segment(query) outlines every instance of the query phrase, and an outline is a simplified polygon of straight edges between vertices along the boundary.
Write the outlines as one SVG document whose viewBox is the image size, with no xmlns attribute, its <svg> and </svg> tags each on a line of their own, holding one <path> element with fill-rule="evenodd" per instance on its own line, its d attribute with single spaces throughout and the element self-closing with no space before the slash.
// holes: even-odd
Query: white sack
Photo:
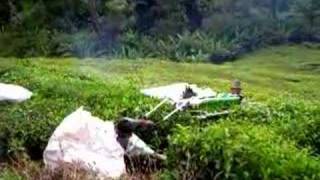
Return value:
<svg viewBox="0 0 320 180">
<path fill-rule="evenodd" d="M 124 155 L 124 151 L 116 139 L 116 133 L 114 129 L 114 124 L 111 122 L 105 122 L 97 118 L 92 116 L 90 112 L 85 111 L 81 108 L 80 108 L 65 118 L 62 123 L 58 126 L 49 140 L 48 144 L 44 152 L 44 162 L 47 167 L 54 169 L 60 165 L 60 162 L 69 163 L 80 164 L 82 168 L 94 171 L 101 175 L 113 178 L 117 178 L 125 173 Z"/>
<path fill-rule="evenodd" d="M 0 83 L 0 101 L 18 102 L 21 102 L 31 98 L 32 94 L 30 91 L 20 86 L 9 84 Z"/>
<path fill-rule="evenodd" d="M 214 97 L 218 94 L 209 88 L 200 88 L 196 85 L 195 84 L 181 83 L 177 83 L 169 85 L 146 89 L 141 90 L 141 91 L 144 95 L 160 99 L 170 99 L 172 103 L 177 103 L 181 102 L 183 94 L 183 93 L 186 89 L 186 87 L 189 87 L 197 94 L 196 99 L 198 99 Z"/>
</svg>

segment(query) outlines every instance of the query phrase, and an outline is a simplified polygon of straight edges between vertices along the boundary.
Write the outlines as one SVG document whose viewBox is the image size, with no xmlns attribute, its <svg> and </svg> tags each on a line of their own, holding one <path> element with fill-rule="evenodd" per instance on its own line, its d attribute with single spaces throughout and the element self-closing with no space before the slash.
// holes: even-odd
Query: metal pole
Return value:
<svg viewBox="0 0 320 180">
<path fill-rule="evenodd" d="M 163 120 L 167 120 L 169 118 L 181 109 L 179 108 L 177 108 L 174 110 L 166 116 L 163 118 Z"/>
<path fill-rule="evenodd" d="M 148 117 L 160 107 L 170 99 L 167 98 L 162 101 L 150 111 L 144 115 L 146 116 L 144 117 Z"/>
</svg>

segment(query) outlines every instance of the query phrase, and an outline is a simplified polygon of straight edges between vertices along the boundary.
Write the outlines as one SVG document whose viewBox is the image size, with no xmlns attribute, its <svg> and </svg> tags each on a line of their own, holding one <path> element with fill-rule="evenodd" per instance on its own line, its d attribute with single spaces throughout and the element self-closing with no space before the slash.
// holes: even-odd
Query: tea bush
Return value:
<svg viewBox="0 0 320 180">
<path fill-rule="evenodd" d="M 246 122 L 236 122 L 226 121 L 221 123 L 215 124 L 202 129 L 193 127 L 180 127 L 172 137 L 170 147 L 168 152 L 169 158 L 168 164 L 171 172 L 166 174 L 167 179 L 169 177 L 181 179 L 319 179 L 320 175 L 320 165 L 319 158 L 311 157 L 307 149 L 297 149 L 294 143 L 283 138 L 274 130 L 264 125 L 259 125 Z"/>
<path fill-rule="evenodd" d="M 1 171 L 0 175 L 0 179 L 5 180 L 23 180 L 24 178 L 20 176 L 15 172 L 12 171 L 8 169 L 0 169 Z"/>
<path fill-rule="evenodd" d="M 120 116 L 137 117 L 141 117 L 159 102 L 159 101 L 143 96 L 133 80 L 124 82 L 112 82 L 106 81 L 95 76 L 82 73 L 73 69 L 73 64 L 77 61 L 62 61 L 64 62 L 37 59 L 36 61 L 28 60 L 15 61 L 9 65 L 0 65 L 0 82 L 18 84 L 31 90 L 34 94 L 30 100 L 18 104 L 2 103 L 0 107 L 0 147 L 0 151 L 6 149 L 7 154 L 12 155 L 21 152 L 26 152 L 33 158 L 41 158 L 42 152 L 47 144 L 49 138 L 55 129 L 66 116 L 81 106 L 83 106 L 94 115 L 104 120 L 117 120 Z M 158 111 L 153 114 L 150 118 L 156 123 L 158 131 L 148 132 L 141 131 L 137 132 L 140 137 L 156 149 L 163 149 L 167 147 L 167 137 L 174 128 L 176 123 L 185 125 L 198 123 L 192 120 L 189 114 L 178 114 L 172 117 L 173 121 L 170 120 L 164 121 L 161 119 L 173 109 L 168 105 L 163 107 Z"/>
<path fill-rule="evenodd" d="M 2 142 L 6 142 L 10 152 L 14 153 L 23 150 L 31 151 L 34 156 L 42 156 L 42 151 L 46 145 L 49 138 L 55 128 L 63 119 L 67 115 L 83 105 L 95 115 L 105 120 L 110 120 L 115 119 L 121 115 L 126 116 L 135 117 L 147 111 L 145 104 L 151 104 L 153 100 L 144 98 L 133 85 L 108 84 L 101 80 L 85 75 L 69 71 L 67 63 L 65 67 L 59 66 L 55 66 L 53 61 L 51 65 L 43 65 L 30 61 L 23 60 L 16 63 L 14 67 L 2 71 L 0 81 L 22 85 L 34 92 L 33 98 L 23 103 L 15 104 L 5 103 L 1 105 L 0 110 L 1 119 L 0 119 L 2 138 Z"/>
<path fill-rule="evenodd" d="M 279 98 L 270 98 L 269 102 L 265 104 L 261 104 L 257 103 L 249 104 L 243 106 L 239 109 L 235 110 L 227 119 L 238 122 L 251 122 L 257 124 L 262 124 L 267 125 L 273 128 L 281 134 L 290 139 L 296 141 L 299 146 L 308 148 L 311 147 L 314 152 L 320 154 L 320 143 L 319 139 L 320 135 L 319 131 L 320 125 L 319 121 L 320 115 L 320 106 L 316 104 L 312 104 L 304 102 L 300 100 L 292 100 L 289 98 L 281 97 Z"/>
<path fill-rule="evenodd" d="M 201 179 L 207 177 L 221 179 L 318 179 L 320 162 L 317 157 L 319 153 L 319 122 L 320 110 L 319 105 L 299 98 L 278 97 L 274 98 L 270 97 L 263 103 L 256 103 L 249 100 L 239 107 L 232 106 L 234 113 L 214 120 L 200 121 L 193 118 L 189 113 L 178 113 L 168 120 L 164 121 L 161 119 L 173 109 L 168 105 L 161 108 L 150 117 L 157 125 L 157 131 L 151 132 L 138 132 L 138 135 L 155 149 L 168 153 L 168 168 L 162 176 L 166 178 L 180 178 L 189 177 Z M 103 79 L 97 74 L 87 73 L 79 70 L 79 61 L 69 60 L 44 60 L 39 59 L 8 59 L 0 63 L 0 82 L 19 84 L 31 90 L 34 94 L 30 100 L 17 104 L 2 102 L 0 106 L 0 154 L 15 155 L 26 152 L 34 159 L 40 158 L 50 136 L 62 119 L 82 105 L 96 116 L 105 120 L 115 120 L 121 116 L 138 117 L 149 111 L 159 101 L 142 96 L 138 88 L 139 81 L 134 78 L 119 82 L 115 79 Z"/>
</svg>

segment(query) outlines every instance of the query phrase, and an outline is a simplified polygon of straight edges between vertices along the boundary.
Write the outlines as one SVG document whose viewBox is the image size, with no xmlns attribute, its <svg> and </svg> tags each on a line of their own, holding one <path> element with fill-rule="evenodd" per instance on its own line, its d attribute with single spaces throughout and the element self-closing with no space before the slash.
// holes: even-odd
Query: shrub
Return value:
<svg viewBox="0 0 320 180">
<path fill-rule="evenodd" d="M 251 122 L 257 124 L 262 124 L 267 125 L 273 128 L 281 134 L 290 139 L 296 141 L 299 146 L 308 148 L 311 147 L 314 152 L 320 154 L 319 144 L 320 145 L 319 137 L 320 139 L 320 134 L 317 130 L 320 128 L 320 124 L 318 120 L 320 117 L 320 106 L 313 104 L 306 104 L 305 102 L 298 100 L 290 100 L 284 97 L 280 98 L 272 98 L 265 104 L 256 103 L 244 105 L 239 109 L 235 110 L 228 118 L 230 120 L 238 122 Z"/>
<path fill-rule="evenodd" d="M 1 117 L 0 121 L 2 132 L 6 132 L 6 139 L 10 152 L 17 152 L 21 150 L 26 150 L 31 152 L 36 156 L 41 156 L 44 148 L 55 127 L 60 123 L 63 118 L 80 106 L 84 105 L 88 109 L 92 111 L 94 115 L 106 120 L 116 119 L 119 115 L 135 117 L 146 111 L 144 104 L 152 103 L 152 100 L 148 99 L 141 95 L 134 85 L 126 84 L 106 84 L 104 81 L 71 71 L 66 63 L 66 68 L 59 66 L 54 66 L 53 60 L 50 66 L 41 65 L 30 61 L 20 61 L 13 67 L 6 70 L 0 78 L 1 82 L 18 84 L 24 86 L 33 91 L 34 95 L 31 99 L 23 103 L 15 104 L 7 104 L 1 105 L 0 110 Z"/>
<path fill-rule="evenodd" d="M 56 40 L 59 44 L 59 48 L 56 50 L 60 50 L 57 53 L 64 55 L 71 55 L 79 57 L 95 57 L 99 55 L 102 51 L 106 51 L 107 47 L 104 47 L 105 49 L 100 48 L 99 46 L 100 40 L 92 33 L 88 31 L 84 30 L 71 34 L 63 33 L 56 33 Z"/>
<path fill-rule="evenodd" d="M 56 53 L 56 48 L 58 42 L 52 41 L 53 36 L 53 32 L 45 29 L 36 29 L 31 31 L 25 31 L 21 32 L 12 30 L 13 31 L 7 30 L 0 33 L 0 56 L 15 56 L 19 57 L 40 56 L 48 56 Z"/>
<path fill-rule="evenodd" d="M 203 129 L 191 127 L 180 127 L 177 131 L 171 138 L 170 148 L 168 152 L 169 166 L 173 173 L 173 177 L 181 179 L 275 179 L 318 179 L 320 176 L 320 164 L 318 159 L 311 157 L 306 149 L 298 150 L 294 143 L 286 140 L 270 128 L 263 125 L 255 125 L 251 123 L 238 123 L 227 121 L 225 122 L 209 126 Z"/>
<path fill-rule="evenodd" d="M 5 180 L 21 180 L 24 178 L 20 176 L 17 174 L 18 173 L 12 171 L 8 169 L 0 169 L 1 170 L 0 175 L 0 179 Z"/>
<path fill-rule="evenodd" d="M 162 38 L 144 35 L 144 37 L 136 33 L 130 31 L 121 38 L 120 47 L 114 51 L 117 56 L 129 58 L 146 57 L 160 57 L 167 58 L 171 60 L 180 61 L 202 61 L 207 59 L 212 52 L 217 50 L 230 48 L 232 43 L 225 38 L 217 38 L 217 36 L 205 34 L 197 31 L 192 33 L 186 32 L 172 36 L 162 37 Z"/>
<path fill-rule="evenodd" d="M 54 130 L 65 117 L 79 107 L 84 106 L 96 116 L 104 120 L 115 120 L 121 116 L 138 117 L 142 116 L 158 103 L 158 101 L 143 96 L 134 84 L 134 80 L 124 83 L 105 82 L 97 77 L 77 72 L 72 69 L 74 61 L 65 61 L 61 62 L 53 60 L 45 60 L 37 59 L 37 61 L 25 60 L 15 61 L 14 66 L 8 66 L 0 67 L 0 82 L 18 84 L 31 90 L 35 94 L 30 100 L 17 104 L 3 103 L 0 107 L 0 145 L 2 150 L 8 150 L 10 155 L 14 155 L 20 152 L 27 152 L 34 159 L 41 158 L 42 152 L 47 144 L 49 138 Z M 188 114 L 178 114 L 173 117 L 174 121 L 169 120 L 162 121 L 164 114 L 168 114 L 172 109 L 169 105 L 162 108 L 152 115 L 151 119 L 157 123 L 158 132 L 137 132 L 146 142 L 151 144 L 155 149 L 163 149 L 167 147 L 167 136 L 175 126 L 176 122 L 185 125 L 192 123 Z"/>
</svg>

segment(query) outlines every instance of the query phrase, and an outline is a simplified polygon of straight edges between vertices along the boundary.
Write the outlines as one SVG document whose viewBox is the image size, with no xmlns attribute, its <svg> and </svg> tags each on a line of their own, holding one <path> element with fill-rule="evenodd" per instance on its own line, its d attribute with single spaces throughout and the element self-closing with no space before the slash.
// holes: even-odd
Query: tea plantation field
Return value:
<svg viewBox="0 0 320 180">
<path fill-rule="evenodd" d="M 42 152 L 52 132 L 64 117 L 82 105 L 96 116 L 106 120 L 115 120 L 122 116 L 139 117 L 152 108 L 159 101 L 142 96 L 139 92 L 141 88 L 177 82 L 187 82 L 209 87 L 217 91 L 229 91 L 230 82 L 234 79 L 241 79 L 246 100 L 241 107 L 234 107 L 234 113 L 220 119 L 201 121 L 194 119 L 187 113 L 180 113 L 165 122 L 161 118 L 173 108 L 167 105 L 151 117 L 157 124 L 159 130 L 141 137 L 155 149 L 168 155 L 167 167 L 157 174 L 154 178 L 167 179 L 282 179 L 320 179 L 320 49 L 303 46 L 280 46 L 264 49 L 243 57 L 239 60 L 221 65 L 215 65 L 207 63 L 177 63 L 166 60 L 152 59 L 120 60 L 61 58 L 29 58 L 25 59 L 7 58 L 0 58 L 0 82 L 20 84 L 34 92 L 32 99 L 20 104 L 0 103 L 0 145 L 2 149 L 2 165 L 0 165 L 0 179 L 20 179 L 37 178 L 40 173 L 33 173 L 42 167 L 41 160 Z M 9 163 L 10 158 L 27 161 L 34 165 L 30 171 L 24 171 Z"/>
</svg>

